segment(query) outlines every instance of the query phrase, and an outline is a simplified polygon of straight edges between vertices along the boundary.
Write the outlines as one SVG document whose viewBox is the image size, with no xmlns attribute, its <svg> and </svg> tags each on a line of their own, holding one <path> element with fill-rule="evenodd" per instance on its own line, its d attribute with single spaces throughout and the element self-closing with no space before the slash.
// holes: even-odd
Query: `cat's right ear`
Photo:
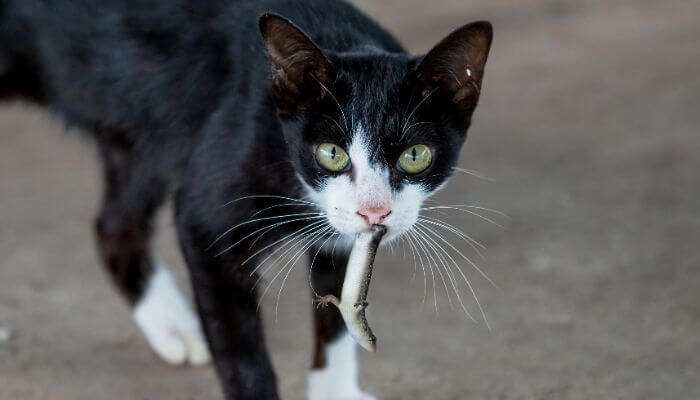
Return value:
<svg viewBox="0 0 700 400">
<path fill-rule="evenodd" d="M 258 20 L 267 53 L 271 63 L 272 74 L 271 79 L 271 94 L 276 103 L 281 116 L 285 118 L 291 118 L 306 110 L 314 104 L 322 100 L 325 94 L 324 89 L 330 80 L 331 70 L 331 63 L 321 49 L 302 31 L 292 23 L 283 17 L 273 14 L 265 14 Z"/>
</svg>

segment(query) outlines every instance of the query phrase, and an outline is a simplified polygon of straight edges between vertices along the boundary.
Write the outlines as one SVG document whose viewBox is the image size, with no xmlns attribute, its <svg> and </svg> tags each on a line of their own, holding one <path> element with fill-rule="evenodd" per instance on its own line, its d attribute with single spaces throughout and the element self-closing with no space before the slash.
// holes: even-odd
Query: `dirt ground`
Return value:
<svg viewBox="0 0 700 400">
<path fill-rule="evenodd" d="M 488 247 L 481 265 L 500 288 L 493 288 L 466 264 L 492 329 L 471 321 L 448 304 L 441 281 L 437 283 L 439 312 L 434 311 L 431 280 L 424 305 L 422 273 L 413 277 L 414 261 L 400 249 L 380 253 L 371 295 L 371 319 L 381 344 L 378 354 L 362 354 L 362 383 L 382 399 L 496 399 L 700 399 L 700 128 L 700 3 L 689 1 L 460 1 L 383 0 L 359 2 L 416 52 L 423 51 L 451 29 L 474 18 L 493 20 L 496 34 L 482 98 L 461 165 L 494 178 L 491 182 L 460 173 L 438 199 L 444 204 L 481 204 L 510 214 L 504 230 L 463 214 L 446 217 Z M 60 123 L 33 109 L 15 105 L 0 110 L 0 399 L 218 399 L 221 395 L 211 368 L 175 368 L 164 365 L 152 354 L 99 267 L 91 235 L 91 219 L 96 212 L 100 189 L 94 151 L 77 135 L 62 135 Z M 267 336 L 285 399 L 303 399 L 311 346 L 309 304 L 305 275 L 299 267 L 283 293 L 277 321 L 274 317 L 274 295 L 266 297 Z M 185 278 L 168 211 L 161 218 L 157 252 Z M 466 305 L 479 317 L 473 300 Z"/>
</svg>

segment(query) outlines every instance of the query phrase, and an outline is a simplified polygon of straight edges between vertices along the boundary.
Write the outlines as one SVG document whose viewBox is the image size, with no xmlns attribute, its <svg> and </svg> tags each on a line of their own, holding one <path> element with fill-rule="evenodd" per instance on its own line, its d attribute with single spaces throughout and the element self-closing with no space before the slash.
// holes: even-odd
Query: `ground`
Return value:
<svg viewBox="0 0 700 400">
<path fill-rule="evenodd" d="M 480 204 L 509 213 L 504 230 L 467 215 L 441 215 L 489 247 L 479 264 L 499 287 L 495 289 L 465 263 L 491 327 L 471 321 L 447 303 L 441 281 L 437 280 L 439 311 L 435 312 L 430 277 L 424 305 L 422 272 L 413 277 L 414 260 L 400 249 L 380 253 L 370 295 L 372 325 L 379 338 L 379 353 L 361 355 L 363 385 L 384 400 L 524 399 L 700 399 L 700 245 L 700 152 L 700 50 L 700 3 L 685 1 L 465 1 L 369 0 L 358 2 L 416 52 L 422 52 L 457 25 L 477 18 L 494 22 L 495 38 L 480 105 L 460 166 L 487 174 L 493 182 L 459 173 L 437 200 L 446 204 Z M 16 105 L 0 109 L 0 329 L 11 337 L 0 337 L 0 399 L 217 399 L 221 397 L 212 368 L 174 368 L 163 364 L 152 354 L 99 267 L 91 235 L 91 219 L 96 212 L 100 189 L 94 151 L 80 136 L 61 134 L 61 124 L 33 109 Z M 308 292 L 301 267 L 288 282 L 275 320 L 273 293 L 264 301 L 268 339 L 284 399 L 303 399 L 311 343 Z M 187 286 L 169 215 L 166 211 L 160 220 L 159 255 L 177 268 L 182 284 Z M 466 303 L 478 321 L 480 316 L 473 300 Z"/>
</svg>

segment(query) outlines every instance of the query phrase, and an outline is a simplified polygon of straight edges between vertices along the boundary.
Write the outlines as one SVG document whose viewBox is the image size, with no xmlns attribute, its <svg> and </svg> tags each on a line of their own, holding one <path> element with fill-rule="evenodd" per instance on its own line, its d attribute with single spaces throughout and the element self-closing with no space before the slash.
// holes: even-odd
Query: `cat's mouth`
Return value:
<svg viewBox="0 0 700 400">
<path fill-rule="evenodd" d="M 341 237 L 343 245 L 348 248 L 352 246 L 352 244 L 356 237 L 364 233 L 371 232 L 374 225 L 362 227 L 354 229 L 347 229 L 344 227 L 339 227 L 329 220 L 329 223 L 333 228 Z M 396 240 L 406 233 L 409 230 L 402 227 L 393 226 L 390 224 L 376 224 L 383 226 L 386 230 L 383 240 L 379 244 L 380 247 L 384 247 Z"/>
</svg>

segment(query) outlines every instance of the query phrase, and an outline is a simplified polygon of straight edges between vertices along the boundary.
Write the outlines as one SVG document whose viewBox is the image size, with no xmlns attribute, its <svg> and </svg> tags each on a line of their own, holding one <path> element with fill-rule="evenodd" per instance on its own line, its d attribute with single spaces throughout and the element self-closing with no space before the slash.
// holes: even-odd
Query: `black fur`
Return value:
<svg viewBox="0 0 700 400">
<path fill-rule="evenodd" d="M 250 239 L 217 256 L 219 252 L 262 225 L 249 223 L 210 247 L 223 231 L 249 219 L 251 214 L 284 201 L 266 196 L 228 202 L 250 195 L 304 196 L 297 174 L 316 187 L 331 174 L 315 164 L 313 145 L 327 140 L 346 146 L 352 134 L 346 124 L 362 125 L 373 143 L 373 162 L 385 164 L 391 172 L 391 185 L 397 189 L 407 182 L 417 182 L 432 190 L 450 175 L 478 99 L 492 31 L 488 23 L 474 23 L 454 32 L 424 58 L 409 56 L 392 36 L 348 3 L 330 0 L 258 1 L 226 0 L 0 0 L 0 99 L 28 99 L 45 106 L 95 137 L 103 160 L 105 187 L 103 207 L 96 224 L 100 252 L 116 283 L 131 303 L 137 302 L 153 266 L 148 252 L 152 216 L 171 190 L 176 196 L 176 218 L 180 244 L 191 274 L 198 309 L 227 399 L 278 399 L 274 373 L 265 348 L 254 285 L 256 277 L 240 264 L 250 256 Z M 425 172 L 411 177 L 394 166 L 401 150 L 418 141 L 434 148 L 434 162 Z M 320 290 L 337 294 L 343 271 L 329 264 L 346 265 L 347 254 L 318 257 L 314 280 Z M 322 350 L 343 328 L 336 310 L 316 311 L 317 340 L 314 367 L 323 366 Z M 274 230 L 264 237 L 266 243 L 304 225 L 302 221 Z M 290 211 L 283 207 L 267 211 L 265 217 Z"/>
</svg>

